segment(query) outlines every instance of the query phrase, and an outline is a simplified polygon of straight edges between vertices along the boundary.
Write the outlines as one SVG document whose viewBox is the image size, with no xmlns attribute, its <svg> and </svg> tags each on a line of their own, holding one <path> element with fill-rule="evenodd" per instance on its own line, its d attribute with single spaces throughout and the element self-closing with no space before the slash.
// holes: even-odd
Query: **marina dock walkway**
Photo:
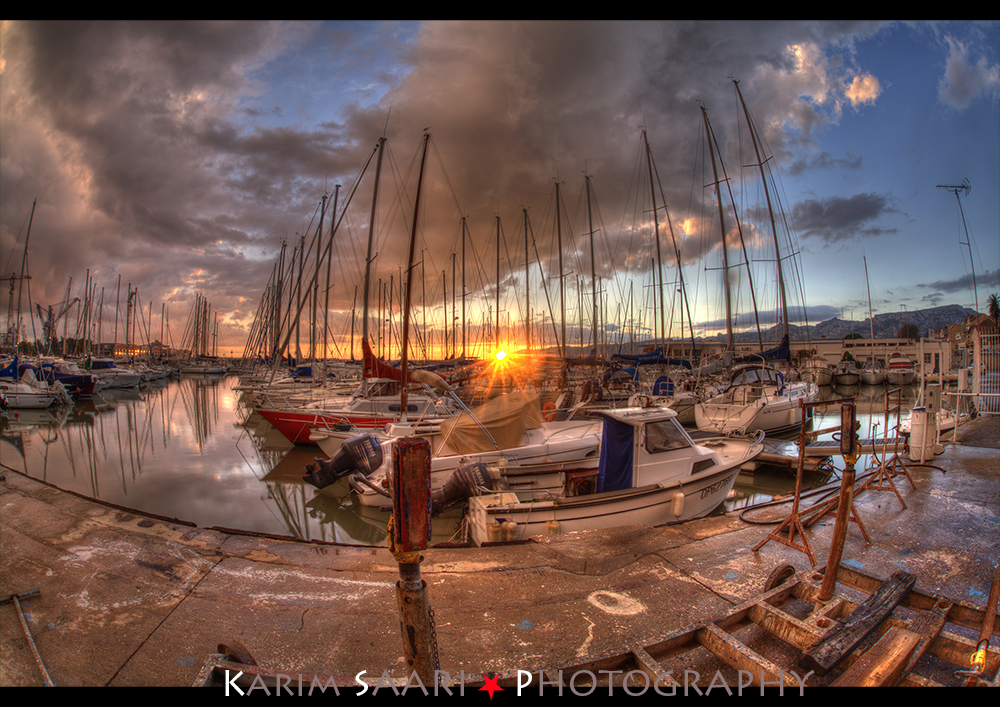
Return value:
<svg viewBox="0 0 1000 707">
<path fill-rule="evenodd" d="M 7 470 L 0 485 L 0 587 L 3 597 L 38 590 L 21 605 L 42 664 L 56 686 L 191 686 L 219 643 L 240 642 L 260 664 L 277 670 L 351 676 L 405 676 L 394 586 L 399 567 L 386 549 L 321 545 L 210 530 L 144 517 L 69 494 Z M 745 514 L 752 524 L 735 513 L 657 529 L 634 527 L 544 539 L 514 546 L 427 549 L 421 567 L 432 607 L 441 669 L 453 675 L 531 669 L 616 651 L 714 617 L 761 592 L 770 571 L 783 564 L 809 569 L 806 554 L 771 540 L 755 553 L 751 549 L 769 534 L 781 508 Z M 855 501 L 873 544 L 866 545 L 856 526 L 849 528 L 842 562 L 883 578 L 902 568 L 917 576 L 917 588 L 983 606 L 1000 557 L 1000 417 L 975 419 L 944 452 L 924 465 L 908 465 L 916 489 L 896 477 L 906 510 L 891 491 L 865 491 Z M 0 684 L 7 686 L 43 685 L 42 674 L 11 602 L 0 605 Z M 825 565 L 835 519 L 830 515 L 809 529 L 808 536 L 819 565 Z M 353 695 L 358 689 L 354 682 L 339 687 Z"/>
</svg>

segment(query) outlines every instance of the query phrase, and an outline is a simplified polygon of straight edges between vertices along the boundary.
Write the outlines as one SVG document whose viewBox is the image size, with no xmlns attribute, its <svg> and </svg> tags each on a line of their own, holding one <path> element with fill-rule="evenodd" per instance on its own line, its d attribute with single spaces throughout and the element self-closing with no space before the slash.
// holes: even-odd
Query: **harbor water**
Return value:
<svg viewBox="0 0 1000 707">
<path fill-rule="evenodd" d="M 320 491 L 302 481 L 303 468 L 322 454 L 318 447 L 293 446 L 243 403 L 234 376 L 185 375 L 177 379 L 120 390 L 107 390 L 63 408 L 41 411 L 21 410 L 0 421 L 0 464 L 56 487 L 113 505 L 210 528 L 293 537 L 301 540 L 385 546 L 389 513 L 360 506 L 345 480 Z M 795 467 L 766 466 L 740 476 L 734 493 L 719 512 L 742 508 L 795 492 Z M 886 399 L 885 388 L 864 386 L 851 389 L 820 389 L 823 400 L 855 399 L 862 440 L 884 434 Z M 434 519 L 432 543 L 463 542 L 460 509 Z M 833 456 L 830 463 L 803 475 L 805 489 L 836 481 L 844 460 Z M 818 408 L 814 430 L 839 425 L 840 405 Z M 915 399 L 914 389 L 902 388 L 898 408 L 908 418 Z M 895 413 L 889 419 L 890 428 L 899 422 Z M 796 433 L 781 436 L 795 442 Z"/>
</svg>

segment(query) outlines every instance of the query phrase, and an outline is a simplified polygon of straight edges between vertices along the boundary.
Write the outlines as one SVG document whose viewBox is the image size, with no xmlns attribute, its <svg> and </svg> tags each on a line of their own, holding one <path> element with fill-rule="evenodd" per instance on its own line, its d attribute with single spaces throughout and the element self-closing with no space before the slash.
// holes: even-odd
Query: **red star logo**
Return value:
<svg viewBox="0 0 1000 707">
<path fill-rule="evenodd" d="M 488 691 L 491 702 L 495 692 L 504 690 L 498 684 L 498 676 L 490 678 L 483 674 L 485 684 L 478 691 Z"/>
</svg>

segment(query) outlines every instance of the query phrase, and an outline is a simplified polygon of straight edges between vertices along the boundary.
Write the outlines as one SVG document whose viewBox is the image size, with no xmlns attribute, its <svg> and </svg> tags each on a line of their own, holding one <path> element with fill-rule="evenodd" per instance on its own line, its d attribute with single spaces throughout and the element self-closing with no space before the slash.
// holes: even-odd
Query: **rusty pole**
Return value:
<svg viewBox="0 0 1000 707">
<path fill-rule="evenodd" d="M 430 446 L 426 439 L 413 437 L 398 439 L 392 450 L 393 468 L 393 512 L 389 522 L 389 548 L 399 565 L 400 578 L 396 585 L 397 602 L 408 677 L 415 672 L 424 685 L 432 684 L 436 672 L 439 668 L 436 639 L 426 582 L 422 580 L 420 572 L 421 553 L 427 547 L 431 528 L 430 501 Z"/>
<path fill-rule="evenodd" d="M 839 565 L 845 544 L 847 529 L 853 502 L 853 496 L 856 474 L 854 465 L 859 456 L 859 443 L 856 433 L 860 426 L 856 419 L 855 402 L 842 403 L 841 428 L 841 451 L 845 461 L 845 469 L 843 475 L 833 536 L 822 584 L 817 599 L 821 601 L 828 601 L 832 596 L 835 588 Z"/>
</svg>

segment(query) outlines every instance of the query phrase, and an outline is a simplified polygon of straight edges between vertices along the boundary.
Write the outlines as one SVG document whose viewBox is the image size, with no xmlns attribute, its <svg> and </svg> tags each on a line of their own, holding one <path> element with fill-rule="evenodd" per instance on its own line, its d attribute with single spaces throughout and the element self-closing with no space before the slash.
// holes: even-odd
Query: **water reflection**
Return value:
<svg viewBox="0 0 1000 707">
<path fill-rule="evenodd" d="M 294 447 L 242 402 L 232 376 L 186 375 L 177 380 L 156 382 L 139 388 L 109 390 L 60 410 L 23 410 L 0 423 L 0 463 L 63 489 L 117 505 L 196 524 L 201 527 L 240 530 L 309 540 L 366 545 L 386 545 L 388 513 L 361 506 L 343 479 L 320 492 L 300 480 L 305 466 L 321 453 L 318 448 Z M 795 472 L 766 466 L 752 475 L 742 474 L 727 508 L 741 507 L 794 491 Z M 822 388 L 822 399 L 855 398 L 863 438 L 883 434 L 885 426 L 885 387 L 857 386 L 850 389 Z M 461 510 L 434 520 L 432 542 L 461 541 Z M 840 472 L 828 465 L 804 476 L 806 487 L 837 480 Z M 818 411 L 813 424 L 819 429 L 839 424 L 839 405 Z M 905 417 L 913 405 L 914 391 L 906 388 L 899 404 Z M 796 440 L 794 432 L 784 439 Z M 842 467 L 841 457 L 833 460 Z"/>
</svg>

